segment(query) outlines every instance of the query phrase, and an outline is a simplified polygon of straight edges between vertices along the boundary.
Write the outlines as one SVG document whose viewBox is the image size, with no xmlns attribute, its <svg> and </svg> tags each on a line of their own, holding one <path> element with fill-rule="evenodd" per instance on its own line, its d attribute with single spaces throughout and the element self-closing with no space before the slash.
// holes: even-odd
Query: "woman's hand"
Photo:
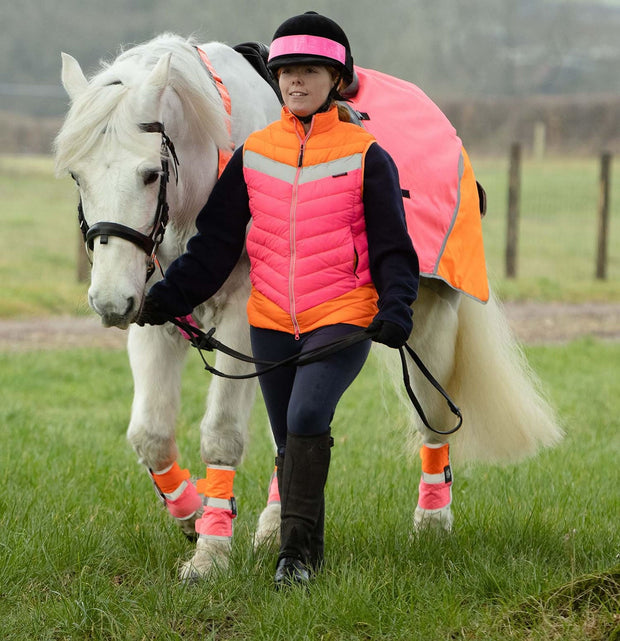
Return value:
<svg viewBox="0 0 620 641">
<path fill-rule="evenodd" d="M 161 325 L 171 320 L 172 316 L 168 313 L 161 310 L 155 299 L 147 293 L 141 309 L 135 321 L 136 325 L 143 326 L 146 324 L 153 325 Z"/>
<path fill-rule="evenodd" d="M 403 346 L 408 339 L 408 335 L 404 329 L 399 325 L 390 321 L 384 320 L 380 320 L 375 318 L 368 327 L 368 331 L 372 333 L 372 340 L 386 345 L 393 348 L 398 348 Z"/>
</svg>

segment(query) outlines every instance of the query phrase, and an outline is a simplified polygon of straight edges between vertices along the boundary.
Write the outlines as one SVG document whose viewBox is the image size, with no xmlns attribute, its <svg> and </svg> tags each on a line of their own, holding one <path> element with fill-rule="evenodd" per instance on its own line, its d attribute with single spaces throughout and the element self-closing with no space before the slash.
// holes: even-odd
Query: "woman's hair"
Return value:
<svg viewBox="0 0 620 641">
<path fill-rule="evenodd" d="M 338 103 L 337 105 L 339 120 L 345 122 L 351 122 L 351 114 L 349 110 L 344 104 Z"/>
<path fill-rule="evenodd" d="M 346 85 L 344 80 L 338 70 L 333 67 L 328 67 L 333 81 L 339 80 L 337 90 L 339 94 L 343 91 Z M 349 109 L 338 101 L 337 105 L 339 120 L 345 122 L 351 122 L 351 118 Z M 336 102 L 334 99 L 332 102 Z"/>
</svg>

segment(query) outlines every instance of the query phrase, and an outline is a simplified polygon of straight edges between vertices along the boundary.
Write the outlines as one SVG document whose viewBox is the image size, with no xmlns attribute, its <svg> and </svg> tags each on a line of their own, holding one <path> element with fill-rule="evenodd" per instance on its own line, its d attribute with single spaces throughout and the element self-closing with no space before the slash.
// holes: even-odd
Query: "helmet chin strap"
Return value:
<svg viewBox="0 0 620 641">
<path fill-rule="evenodd" d="M 342 79 L 342 74 L 339 75 L 329 92 L 325 101 L 316 111 L 311 114 L 304 116 L 300 116 L 292 112 L 298 120 L 304 124 L 309 124 L 314 116 L 314 115 L 328 111 L 334 101 L 342 99 L 337 89 Z"/>
</svg>

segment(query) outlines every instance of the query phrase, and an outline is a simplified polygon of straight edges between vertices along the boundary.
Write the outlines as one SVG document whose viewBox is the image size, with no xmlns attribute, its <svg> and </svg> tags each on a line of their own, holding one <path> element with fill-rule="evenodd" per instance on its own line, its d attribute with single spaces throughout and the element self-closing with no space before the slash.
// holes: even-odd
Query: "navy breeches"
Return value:
<svg viewBox="0 0 620 641">
<path fill-rule="evenodd" d="M 321 434 L 328 431 L 338 403 L 343 394 L 357 376 L 365 362 L 371 347 L 371 339 L 350 346 L 319 361 L 303 366 L 283 366 L 260 376 L 259 380 L 278 453 L 284 455 L 287 432 L 308 436 Z M 251 327 L 251 337 L 253 354 L 256 359 L 275 362 L 312 350 L 354 332 L 359 331 L 359 327 L 347 324 L 338 324 L 323 327 L 301 335 L 297 341 L 292 334 L 271 330 Z M 261 366 L 257 364 L 257 371 L 261 372 Z"/>
</svg>

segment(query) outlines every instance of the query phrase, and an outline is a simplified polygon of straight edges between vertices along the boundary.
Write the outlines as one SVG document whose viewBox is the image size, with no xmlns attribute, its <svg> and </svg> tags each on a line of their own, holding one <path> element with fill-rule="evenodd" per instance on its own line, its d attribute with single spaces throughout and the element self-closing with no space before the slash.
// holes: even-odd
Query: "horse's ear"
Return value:
<svg viewBox="0 0 620 641">
<path fill-rule="evenodd" d="M 61 54 L 62 60 L 62 71 L 61 75 L 62 83 L 72 102 L 82 93 L 86 90 L 88 83 L 77 60 L 68 54 L 64 53 Z"/>
<path fill-rule="evenodd" d="M 159 116 L 159 109 L 161 97 L 168 83 L 171 53 L 167 53 L 161 57 L 142 85 L 139 96 L 140 102 L 140 111 L 143 118 L 150 120 L 157 120 Z"/>
</svg>

